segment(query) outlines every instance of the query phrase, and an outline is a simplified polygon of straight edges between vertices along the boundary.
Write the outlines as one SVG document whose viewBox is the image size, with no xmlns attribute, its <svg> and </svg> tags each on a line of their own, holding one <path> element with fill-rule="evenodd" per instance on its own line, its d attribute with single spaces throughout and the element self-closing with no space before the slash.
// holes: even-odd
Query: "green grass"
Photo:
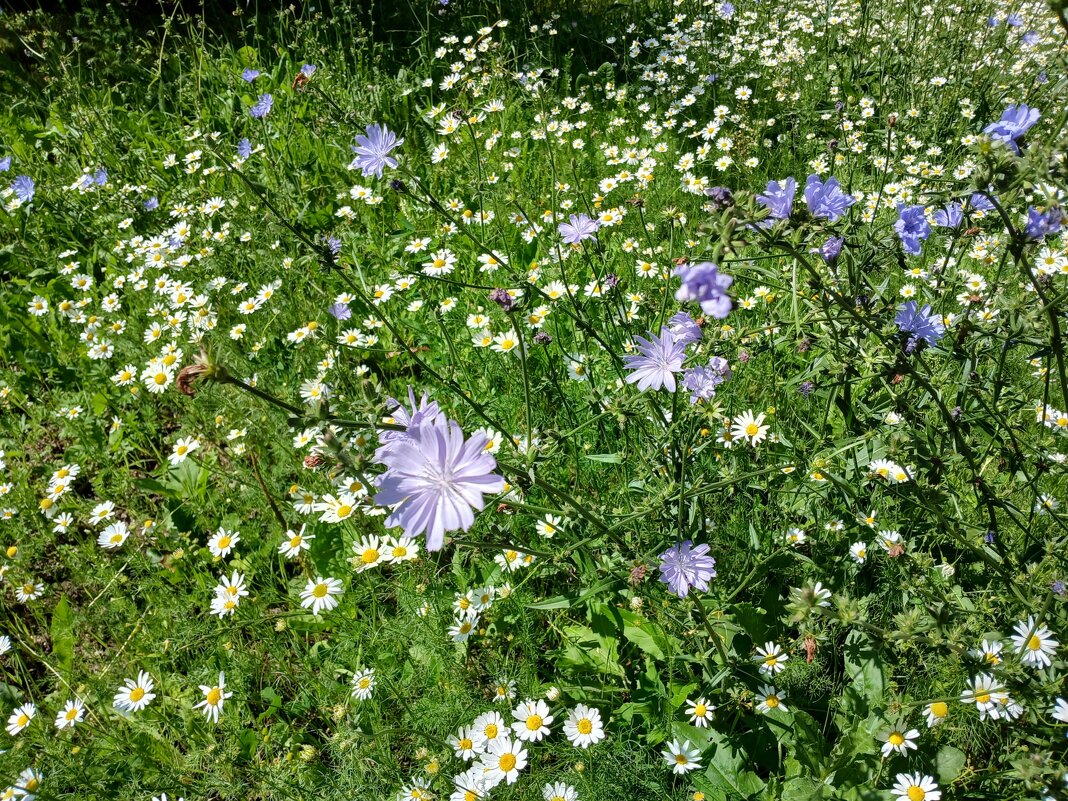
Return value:
<svg viewBox="0 0 1068 801">
<path fill-rule="evenodd" d="M 934 776 L 945 798 L 1040 798 L 1065 773 L 1063 725 L 1049 711 L 1064 693 L 1060 650 L 1041 672 L 1021 663 L 1008 638 L 1030 615 L 1064 641 L 1065 518 L 1039 502 L 1066 498 L 1061 433 L 1036 421 L 1036 405 L 1068 406 L 1063 368 L 1064 269 L 1028 288 L 1045 248 L 1068 259 L 1064 236 L 1033 243 L 1020 233 L 1027 210 L 1065 203 L 1064 27 L 1043 5 L 800 4 L 786 8 L 739 2 L 733 17 L 694 1 L 675 4 L 529 7 L 502 15 L 491 5 L 328 7 L 325 14 L 245 10 L 222 23 L 171 13 L 142 25 L 114 10 L 0 16 L 0 55 L 5 111 L 0 114 L 0 157 L 13 156 L 0 190 L 21 174 L 37 182 L 33 202 L 0 212 L 0 491 L 2 566 L 0 713 L 32 701 L 38 717 L 16 736 L 0 735 L 0 788 L 31 766 L 42 775 L 38 798 L 169 799 L 388 798 L 424 779 L 441 799 L 464 768 L 445 740 L 484 712 L 547 697 L 556 720 L 515 784 L 493 788 L 490 798 L 539 799 L 546 783 L 567 782 L 582 799 L 884 799 L 901 772 Z M 388 532 L 372 503 L 338 524 L 297 508 L 303 492 L 337 495 L 339 478 L 374 479 L 378 423 L 408 388 L 427 393 L 469 435 L 486 425 L 504 434 L 496 459 L 510 486 L 437 552 L 355 573 L 353 545 Z M 731 315 L 707 320 L 686 366 L 723 356 L 734 372 L 707 403 L 626 385 L 620 356 L 680 309 L 676 281 L 638 276 L 635 261 L 654 261 L 665 278 L 677 260 L 716 261 L 733 278 Z M 901 251 L 894 200 L 937 208 L 988 188 L 1003 208 L 933 232 L 918 256 Z M 677 599 L 657 577 L 659 554 L 682 539 L 710 545 L 718 573 L 708 590 Z M 906 286 L 950 320 L 940 343 L 912 353 L 894 322 Z M 346 170 L 355 136 L 381 122 L 406 140 L 382 180 Z M 991 673 L 1023 708 L 1016 722 L 983 720 L 960 696 L 978 673 Z M 863 197 L 837 222 L 807 215 L 801 194 L 811 171 Z M 1043 111 L 1017 155 L 980 134 L 1012 102 Z M 207 365 L 189 392 L 150 393 L 139 372 L 170 346 L 178 368 Z M 465 644 L 449 640 L 457 595 L 491 585 L 500 593 Z M 788 709 L 759 714 L 759 648 L 771 641 L 790 657 L 774 680 Z M 561 725 L 579 702 L 599 708 L 608 737 L 587 751 L 569 745 Z M 766 183 L 792 175 L 800 184 L 790 221 L 757 229 Z M 184 265 L 146 266 L 143 241 L 188 220 Z M 560 246 L 556 223 L 614 209 L 623 217 L 580 247 Z M 121 716 L 111 699 L 141 669 L 152 675 L 156 697 L 144 710 Z M 65 531 L 41 511 L 53 472 L 67 463 L 81 468 L 57 506 L 73 518 Z M 90 512 L 109 499 L 131 534 L 119 549 L 102 549 Z M 298 595 L 317 576 L 343 581 L 339 608 L 313 616 Z M 746 410 L 765 415 L 771 437 L 755 447 L 718 436 Z M 250 591 L 230 617 L 211 615 L 214 586 L 236 570 Z M 484 315 L 492 335 L 518 330 L 523 343 L 506 354 L 473 345 L 469 315 Z M 672 739 L 692 741 L 701 751 L 701 769 L 675 777 L 661 754 Z M 194 707 L 223 670 L 231 693 L 216 724 Z M 895 726 L 919 729 L 918 750 L 884 759 L 878 750 Z M 685 189 L 686 174 L 734 192 L 728 209 Z M 690 726 L 686 700 L 705 697 L 719 709 L 709 729 Z M 431 278 L 421 267 L 441 247 L 458 257 L 454 272 Z M 909 467 L 910 481 L 892 484 L 871 472 L 881 458 Z M 985 665 L 969 653 L 985 639 L 1004 642 L 1003 663 Z M 87 712 L 74 729 L 56 730 L 55 715 L 77 697 Z M 240 531 L 240 543 L 221 559 L 207 545 L 219 528 Z M 278 547 L 305 523 L 312 547 L 289 560 Z M 835 266 L 811 254 L 833 233 L 847 242 Z M 694 39 L 684 63 L 653 63 L 678 37 Z M 352 676 L 375 669 L 372 699 L 352 698 Z M 318 377 L 331 389 L 328 403 L 304 402 L 301 388 Z M 544 304 L 549 342 L 535 342 L 528 315 Z M 184 298 L 151 289 L 161 272 L 185 283 Z M 512 312 L 488 298 L 492 288 L 523 289 Z M 244 315 L 237 304 L 280 281 L 260 310 Z M 334 426 L 313 460 L 301 432 Z M 336 341 L 350 327 L 379 340 L 353 349 Z M 167 457 L 184 436 L 200 446 L 176 466 Z M 107 183 L 84 192 L 71 185 L 104 166 Z M 947 701 L 947 721 L 929 729 L 924 707 Z M 31 579 L 45 585 L 40 597 L 21 603 L 16 590 Z M 549 539 L 535 528 L 549 514 L 568 521 Z M 509 573 L 493 558 L 507 551 L 531 564 Z M 210 327 L 167 319 L 208 308 Z M 346 292 L 353 317 L 341 322 L 328 309 Z M 612 274 L 620 284 L 596 297 L 585 287 Z M 275 103 L 263 120 L 248 110 L 267 91 Z M 901 532 L 901 552 L 880 546 L 883 529 Z M 477 258 L 491 252 L 509 263 L 486 274 Z M 514 702 L 493 700 L 500 681 L 515 681 Z M 88 358 L 101 336 L 115 349 L 109 359 Z M 542 296 L 557 280 L 576 287 L 553 301 Z M 293 83 L 304 63 L 319 67 L 305 87 Z M 825 607 L 811 599 L 817 581 L 834 595 Z M 111 379 L 129 363 L 137 379 L 125 387 Z M 453 63 L 469 81 L 443 89 Z M 369 205 L 349 193 L 355 184 L 381 200 Z M 863 565 L 849 556 L 855 541 L 869 545 Z M 721 121 L 702 156 L 700 130 Z M 394 295 L 378 306 L 368 300 L 385 283 Z M 1019 12 L 1023 27 L 985 23 Z M 257 151 L 235 166 L 242 137 Z M 632 178 L 652 158 L 646 185 Z M 986 283 L 961 295 L 972 273 Z M 437 130 L 455 111 L 456 133 Z M 568 372 L 581 357 L 586 381 Z"/>
</svg>

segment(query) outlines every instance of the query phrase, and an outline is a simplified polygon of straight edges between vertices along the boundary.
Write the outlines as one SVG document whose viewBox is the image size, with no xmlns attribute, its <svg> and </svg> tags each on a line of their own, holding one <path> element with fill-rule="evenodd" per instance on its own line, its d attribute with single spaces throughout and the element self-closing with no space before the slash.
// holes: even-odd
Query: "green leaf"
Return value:
<svg viewBox="0 0 1068 801">
<path fill-rule="evenodd" d="M 935 769 L 939 784 L 944 785 L 952 783 L 961 773 L 966 763 L 966 753 L 952 745 L 945 745 L 938 752 L 935 759 Z"/>
<path fill-rule="evenodd" d="M 665 650 L 668 645 L 667 640 L 662 631 L 653 623 L 625 610 L 619 610 L 624 622 L 623 634 L 625 638 L 644 652 L 656 659 L 665 660 L 666 656 Z"/>
<path fill-rule="evenodd" d="M 615 453 L 608 453 L 604 454 L 584 454 L 584 458 L 591 461 L 612 464 L 618 464 L 622 463 L 623 458 L 621 454 Z"/>
<path fill-rule="evenodd" d="M 69 677 L 73 666 L 74 639 L 73 628 L 73 617 L 67 600 L 64 595 L 56 606 L 53 612 L 50 630 L 52 646 L 52 654 L 56 659 L 55 667 L 64 677 Z"/>
<path fill-rule="evenodd" d="M 850 682 L 843 693 L 842 707 L 845 714 L 864 717 L 882 705 L 885 687 L 885 680 L 881 657 L 866 633 L 855 628 L 846 638 L 844 651 L 845 673 Z"/>
<path fill-rule="evenodd" d="M 740 798 L 748 798 L 764 788 L 765 782 L 746 766 L 753 761 L 738 744 L 716 731 L 710 731 L 710 740 L 713 750 L 704 755 L 708 760 L 708 766 L 703 775 L 695 778 L 695 785 L 709 797 L 717 801 L 735 801 Z"/>
</svg>

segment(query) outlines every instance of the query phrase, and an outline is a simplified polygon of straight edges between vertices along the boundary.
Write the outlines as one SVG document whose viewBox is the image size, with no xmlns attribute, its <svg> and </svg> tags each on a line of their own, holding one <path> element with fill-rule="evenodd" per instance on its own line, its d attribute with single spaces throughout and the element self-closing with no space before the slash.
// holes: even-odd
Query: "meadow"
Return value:
<svg viewBox="0 0 1068 801">
<path fill-rule="evenodd" d="M 224 19 L 165 5 L 148 15 L 119 6 L 0 14 L 0 349 L 0 801 L 234 799 L 931 801 L 1068 798 L 1068 515 L 1068 219 L 1068 6 L 1055 1 L 683 0 L 592 4 L 417 0 L 407 5 L 330 2 L 323 9 L 237 5 Z"/>
</svg>

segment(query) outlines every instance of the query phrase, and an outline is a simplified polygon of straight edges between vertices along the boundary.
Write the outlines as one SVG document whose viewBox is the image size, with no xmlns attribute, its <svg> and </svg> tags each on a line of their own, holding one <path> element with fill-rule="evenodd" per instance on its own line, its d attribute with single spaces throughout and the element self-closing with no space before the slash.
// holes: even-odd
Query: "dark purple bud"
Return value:
<svg viewBox="0 0 1068 801">
<path fill-rule="evenodd" d="M 617 275 L 613 273 L 610 273 L 605 276 L 604 281 L 604 289 L 607 290 L 614 289 L 619 283 L 619 279 Z"/>
<path fill-rule="evenodd" d="M 705 190 L 705 195 L 710 198 L 714 207 L 718 210 L 722 210 L 734 205 L 734 201 L 732 193 L 727 187 L 711 187 Z"/>
<path fill-rule="evenodd" d="M 1053 582 L 1051 588 L 1055 593 L 1061 597 L 1068 595 L 1068 588 L 1063 580 L 1058 579 Z"/>
<path fill-rule="evenodd" d="M 989 545 L 994 544 L 995 540 L 995 531 L 991 529 L 992 530 L 988 530 L 984 536 L 984 542 Z"/>
<path fill-rule="evenodd" d="M 489 300 L 497 304 L 506 312 L 512 311 L 514 303 L 514 299 L 510 296 L 506 290 L 499 288 L 495 288 L 488 293 Z"/>
<path fill-rule="evenodd" d="M 394 191 L 403 194 L 408 194 L 408 189 L 405 183 L 398 179 L 392 179 L 389 184 L 390 188 Z"/>
<path fill-rule="evenodd" d="M 549 345 L 552 341 L 552 336 L 544 331 L 539 331 L 534 337 L 534 343 L 541 345 Z"/>
<path fill-rule="evenodd" d="M 738 353 L 737 360 L 742 363 L 746 363 L 750 360 L 750 356 L 749 352 L 745 349 L 741 349 Z"/>
<path fill-rule="evenodd" d="M 799 389 L 800 394 L 807 398 L 815 388 L 814 382 L 810 380 L 806 380 L 800 384 Z"/>
</svg>

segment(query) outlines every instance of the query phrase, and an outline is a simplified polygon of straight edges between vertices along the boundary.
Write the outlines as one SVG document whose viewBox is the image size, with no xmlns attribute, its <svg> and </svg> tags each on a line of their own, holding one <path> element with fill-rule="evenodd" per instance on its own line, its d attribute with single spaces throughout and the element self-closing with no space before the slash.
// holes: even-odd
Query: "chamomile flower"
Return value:
<svg viewBox="0 0 1068 801">
<path fill-rule="evenodd" d="M 6 728 L 7 733 L 12 736 L 16 736 L 30 725 L 37 713 L 36 705 L 32 703 L 26 703 L 14 709 L 9 718 Z"/>
<path fill-rule="evenodd" d="M 232 696 L 232 692 L 227 692 L 226 689 L 224 673 L 220 671 L 217 684 L 210 686 L 201 684 L 199 688 L 205 697 L 192 708 L 201 709 L 207 718 L 214 723 L 218 722 L 225 700 Z"/>
<path fill-rule="evenodd" d="M 60 730 L 73 727 L 84 719 L 84 702 L 80 699 L 67 700 L 63 709 L 57 713 L 55 724 L 56 728 Z"/>
<path fill-rule="evenodd" d="M 550 733 L 549 725 L 554 719 L 546 703 L 540 699 L 524 701 L 511 713 L 515 719 L 511 727 L 518 739 L 527 742 L 538 742 Z"/>
<path fill-rule="evenodd" d="M 1011 638 L 1015 649 L 1022 657 L 1024 663 L 1036 668 L 1050 667 L 1051 663 L 1051 656 L 1059 645 L 1058 641 L 1052 638 L 1052 632 L 1044 626 L 1037 624 L 1033 616 L 1029 616 L 1026 622 L 1020 622 L 1015 625 L 1014 629 L 1016 633 Z"/>
<path fill-rule="evenodd" d="M 600 742 L 605 738 L 604 728 L 599 710 L 579 703 L 569 714 L 564 723 L 563 729 L 566 737 L 573 746 L 581 748 L 587 748 Z"/>
<path fill-rule="evenodd" d="M 765 417 L 764 412 L 754 416 L 752 410 L 747 410 L 733 420 L 731 428 L 731 435 L 736 440 L 745 439 L 751 446 L 755 446 L 767 438 L 769 427 L 764 424 Z"/>
<path fill-rule="evenodd" d="M 352 686 L 351 694 L 355 699 L 363 701 L 370 700 L 373 694 L 375 683 L 375 672 L 373 668 L 369 668 L 355 673 L 351 682 Z"/>
<path fill-rule="evenodd" d="M 757 648 L 757 652 L 753 659 L 754 662 L 758 663 L 760 672 L 768 676 L 773 676 L 782 671 L 785 667 L 785 662 L 789 659 L 788 655 L 783 652 L 780 646 L 773 642 L 767 642 L 763 648 Z"/>
<path fill-rule="evenodd" d="M 129 529 L 126 523 L 120 520 L 113 523 L 104 528 L 98 536 L 97 541 L 100 546 L 106 549 L 115 549 L 121 547 L 129 537 Z"/>
<path fill-rule="evenodd" d="M 665 762 L 672 767 L 672 773 L 679 775 L 683 775 L 688 772 L 700 768 L 701 756 L 699 749 L 693 746 L 689 740 L 680 743 L 677 739 L 672 739 L 662 753 Z"/>
<path fill-rule="evenodd" d="M 388 535 L 383 538 L 382 545 L 382 561 L 389 563 L 399 563 L 412 560 L 418 557 L 419 547 L 417 540 L 401 535 L 397 536 Z"/>
<path fill-rule="evenodd" d="M 949 711 L 948 704 L 944 701 L 936 701 L 927 705 L 924 710 L 925 715 L 928 728 L 932 728 L 944 722 L 948 715 Z"/>
<path fill-rule="evenodd" d="M 578 794 L 575 788 L 563 782 L 557 782 L 553 784 L 546 784 L 542 790 L 542 796 L 545 801 L 578 801 Z"/>
<path fill-rule="evenodd" d="M 895 783 L 890 792 L 894 797 L 894 801 L 939 801 L 941 794 L 936 783 L 931 776 L 916 773 L 912 774 L 897 774 Z"/>
<path fill-rule="evenodd" d="M 904 731 L 900 729 L 894 729 L 888 733 L 881 749 L 883 756 L 887 757 L 896 752 L 903 755 L 907 753 L 909 749 L 916 750 L 918 747 L 915 741 L 919 736 L 918 730 L 914 729 Z"/>
<path fill-rule="evenodd" d="M 480 759 L 480 765 L 484 771 L 484 775 L 489 787 L 494 787 L 502 783 L 513 784 L 518 780 L 519 772 L 527 766 L 528 758 L 528 753 L 519 742 L 513 742 L 510 737 L 505 735 L 489 741 L 486 745 L 486 750 Z"/>
<path fill-rule="evenodd" d="M 230 554 L 234 547 L 240 540 L 239 532 L 220 528 L 208 541 L 208 548 L 212 555 L 217 558 L 222 558 Z"/>
<path fill-rule="evenodd" d="M 508 736 L 508 729 L 503 718 L 499 712 L 495 711 L 490 711 L 478 716 L 472 724 L 472 728 L 478 732 L 484 740 L 488 742 L 502 736 Z"/>
<path fill-rule="evenodd" d="M 136 679 L 125 679 L 124 684 L 115 695 L 113 701 L 113 706 L 122 712 L 127 713 L 141 711 L 157 696 L 153 693 L 154 683 L 150 676 L 144 671 L 139 671 Z"/>
<path fill-rule="evenodd" d="M 486 738 L 473 726 L 463 727 L 455 734 L 450 736 L 447 741 L 452 748 L 456 757 L 465 761 L 470 761 L 484 752 Z"/>
<path fill-rule="evenodd" d="M 360 573 L 377 566 L 383 562 L 384 554 L 381 540 L 376 535 L 369 535 L 352 545 L 355 556 L 351 559 L 357 573 Z"/>
<path fill-rule="evenodd" d="M 311 608 L 313 614 L 317 615 L 324 611 L 330 611 L 337 607 L 339 603 L 338 597 L 343 593 L 343 587 L 341 581 L 335 578 L 318 576 L 313 580 L 309 580 L 304 589 L 300 594 L 301 606 L 305 608 Z"/>
<path fill-rule="evenodd" d="M 778 689 L 771 685 L 762 685 L 757 694 L 758 703 L 757 709 L 761 714 L 766 714 L 775 709 L 788 710 L 783 700 L 786 696 L 785 692 Z"/>
<path fill-rule="evenodd" d="M 290 529 L 286 531 L 286 538 L 279 547 L 279 553 L 290 559 L 295 558 L 311 547 L 311 542 L 314 538 L 314 535 L 305 534 L 306 524 L 301 526 L 299 533 Z"/>
<path fill-rule="evenodd" d="M 709 703 L 705 697 L 701 697 L 696 701 L 688 700 L 685 714 L 689 717 L 691 722 L 695 727 L 702 728 L 709 726 L 715 707 Z"/>
</svg>

